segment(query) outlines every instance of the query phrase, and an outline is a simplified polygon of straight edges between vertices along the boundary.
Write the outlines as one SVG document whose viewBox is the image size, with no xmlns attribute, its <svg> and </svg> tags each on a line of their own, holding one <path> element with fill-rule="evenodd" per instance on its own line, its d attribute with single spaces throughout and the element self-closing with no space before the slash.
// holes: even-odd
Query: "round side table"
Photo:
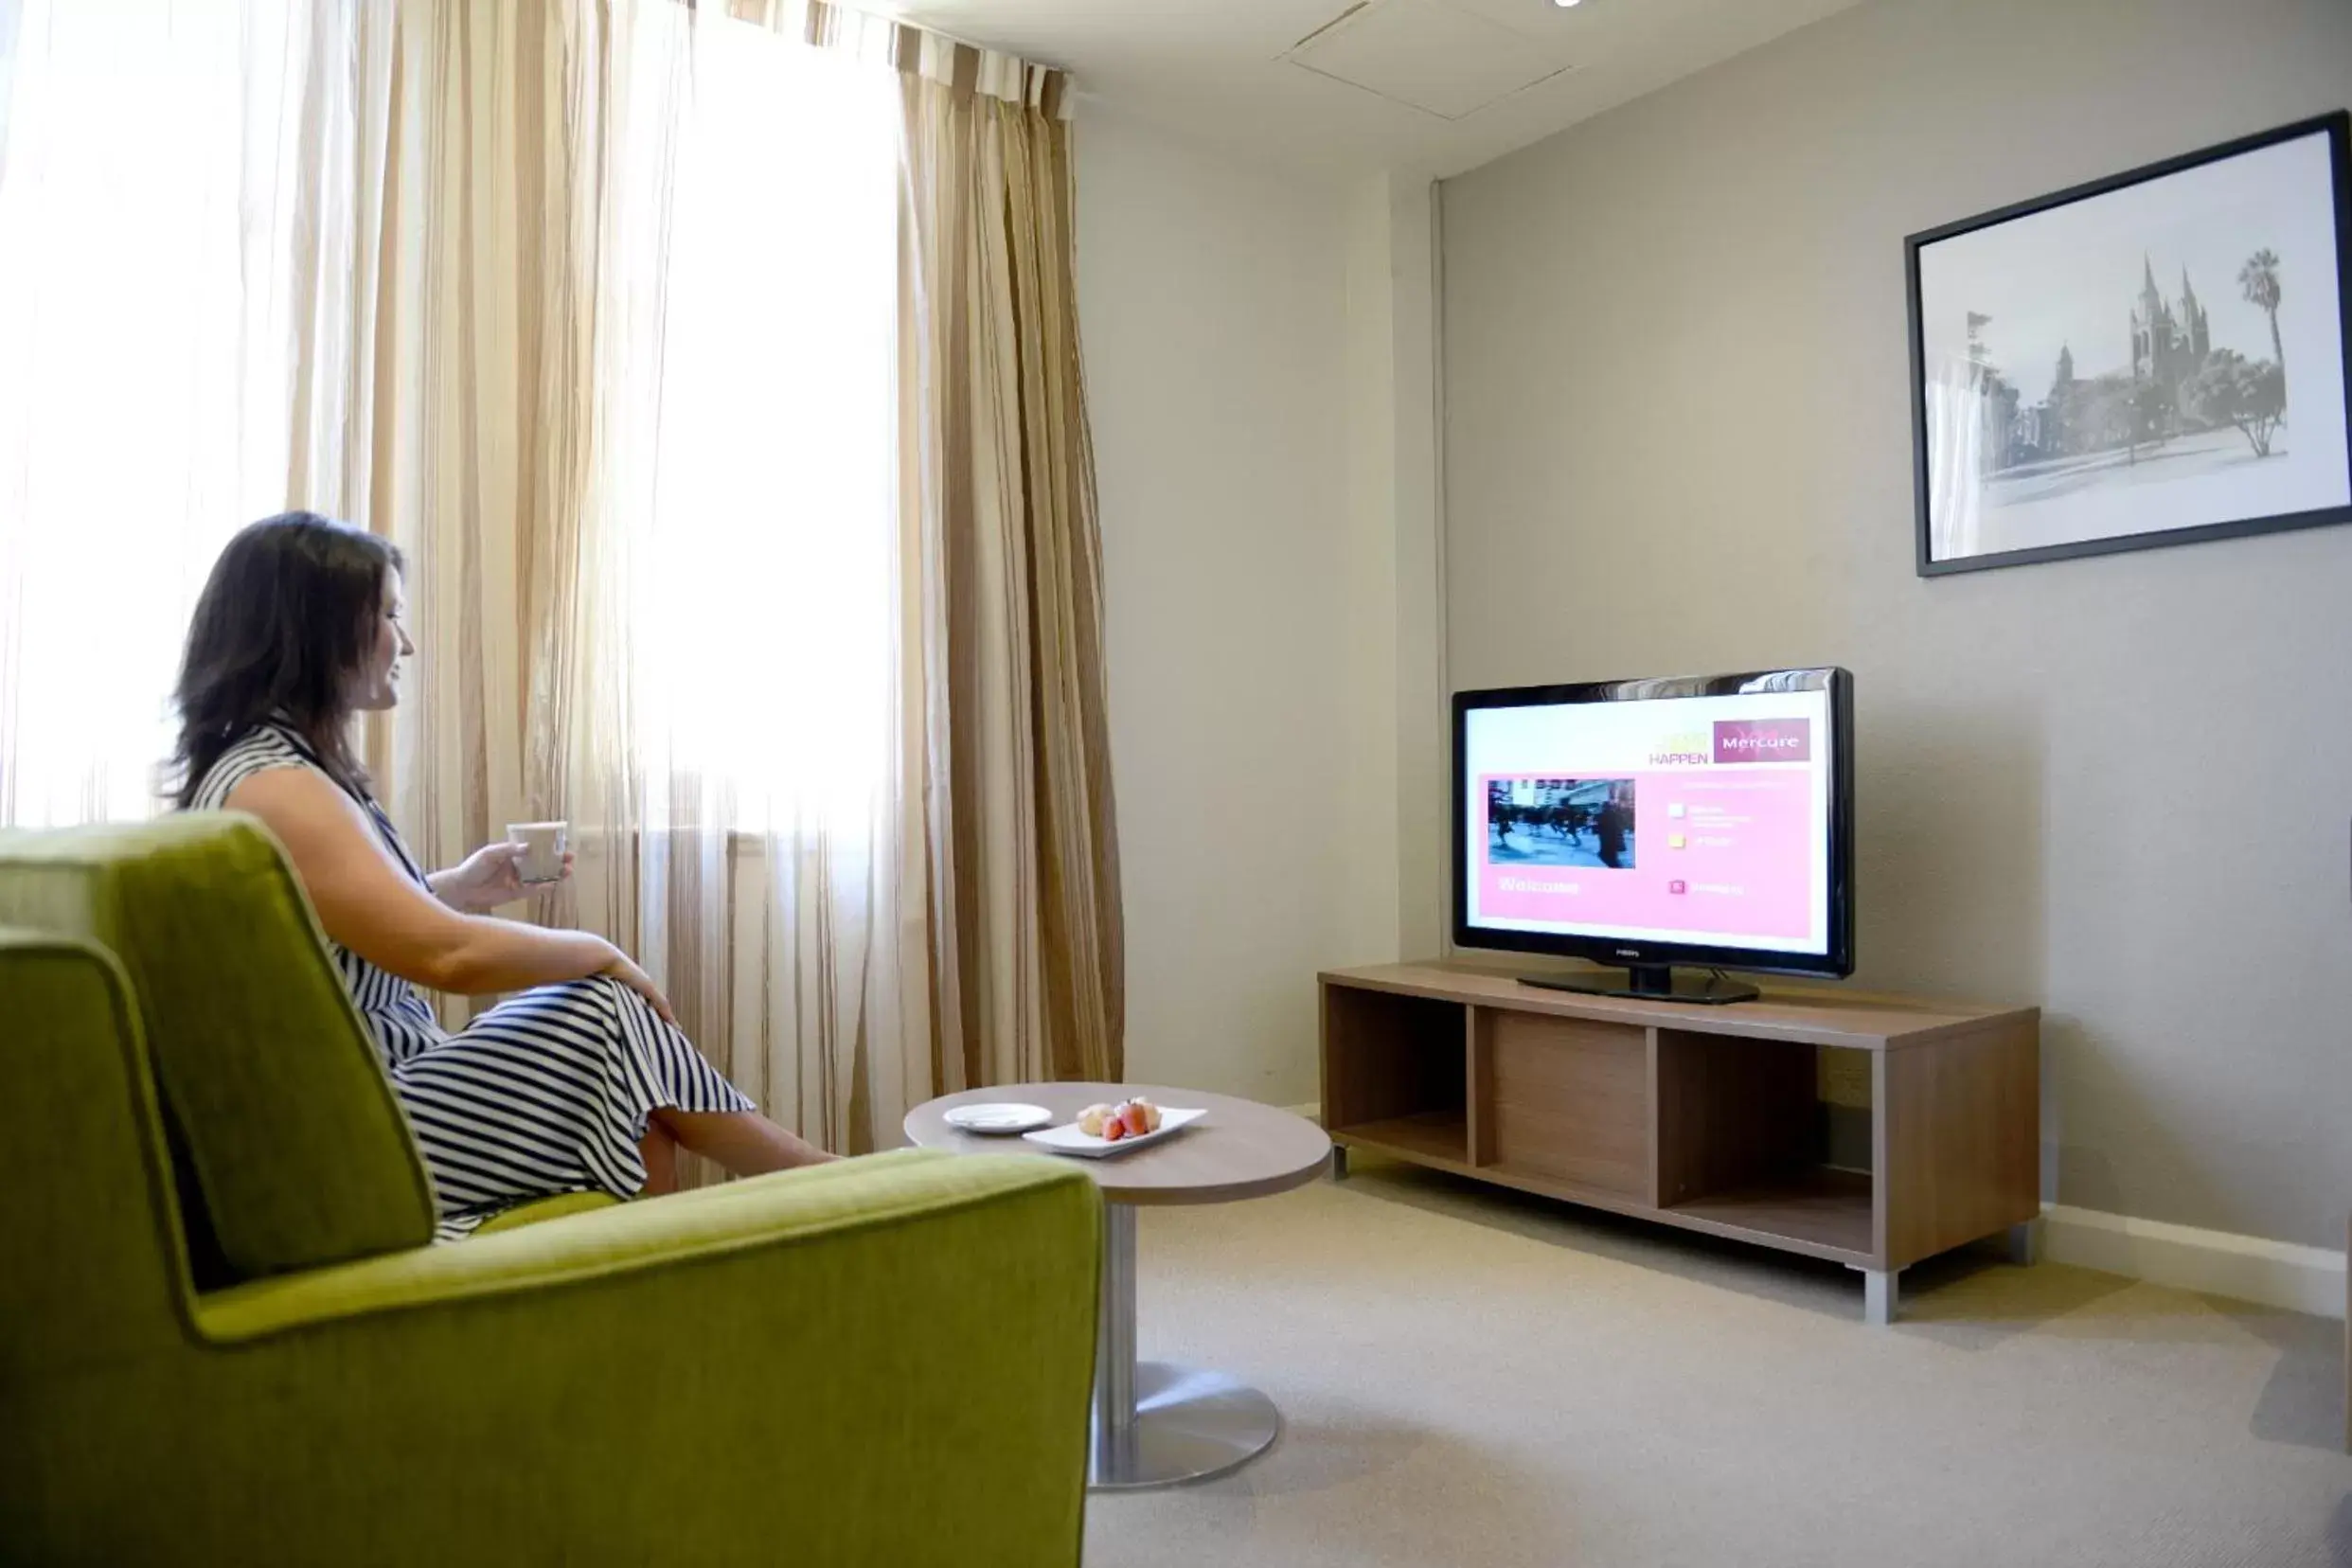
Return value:
<svg viewBox="0 0 2352 1568">
<path fill-rule="evenodd" d="M 1142 1205 L 1216 1203 L 1271 1195 L 1307 1184 L 1328 1167 L 1332 1146 L 1321 1128 L 1289 1112 L 1234 1097 L 1167 1087 L 1096 1083 L 1030 1083 L 970 1091 L 931 1100 L 907 1114 L 903 1131 L 917 1146 L 963 1152 L 1021 1153 L 1063 1160 L 1093 1177 L 1105 1199 L 1105 1236 L 1090 1456 L 1090 1485 L 1096 1489 L 1143 1488 L 1206 1477 L 1237 1468 L 1267 1448 L 1280 1430 L 1280 1415 L 1266 1395 L 1218 1372 L 1136 1359 L 1135 1210 Z M 1039 1104 L 1065 1124 L 1093 1103 L 1112 1103 L 1139 1095 L 1163 1107 L 1203 1107 L 1209 1113 L 1202 1122 L 1150 1147 L 1096 1160 L 1052 1154 L 1018 1137 L 976 1135 L 948 1126 L 943 1113 L 967 1102 L 1018 1101 Z"/>
</svg>

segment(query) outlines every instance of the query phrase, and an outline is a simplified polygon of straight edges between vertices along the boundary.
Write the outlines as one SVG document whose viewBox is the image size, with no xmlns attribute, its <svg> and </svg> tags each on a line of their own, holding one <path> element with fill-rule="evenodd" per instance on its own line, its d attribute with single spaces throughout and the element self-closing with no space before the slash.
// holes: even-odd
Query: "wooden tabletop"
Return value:
<svg viewBox="0 0 2352 1568">
<path fill-rule="evenodd" d="M 1079 1082 L 1004 1085 L 946 1096 L 917 1107 L 904 1117 L 904 1133 L 918 1147 L 970 1152 L 1032 1154 L 1082 1168 L 1096 1182 L 1106 1201 L 1134 1204 L 1203 1204 L 1262 1197 L 1300 1186 L 1321 1175 L 1329 1161 L 1331 1143 L 1321 1128 L 1296 1114 L 1253 1101 L 1193 1090 L 1149 1085 Z M 1090 1104 L 1112 1104 L 1139 1095 L 1161 1108 L 1204 1108 L 1204 1119 L 1146 1149 L 1098 1159 L 1053 1154 L 1019 1137 L 971 1134 L 946 1125 L 943 1113 L 962 1103 L 1022 1102 L 1040 1106 L 1054 1114 L 1058 1124 L 1072 1121 Z"/>
</svg>

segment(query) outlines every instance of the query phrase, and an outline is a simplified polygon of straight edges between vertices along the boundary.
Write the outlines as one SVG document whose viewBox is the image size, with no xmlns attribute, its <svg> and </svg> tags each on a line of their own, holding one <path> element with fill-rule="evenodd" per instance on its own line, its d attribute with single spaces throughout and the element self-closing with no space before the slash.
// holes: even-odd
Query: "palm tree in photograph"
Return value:
<svg viewBox="0 0 2352 1568">
<path fill-rule="evenodd" d="M 2277 323 L 2277 311 L 2282 296 L 2278 274 L 2279 258 L 2266 246 L 2253 254 L 2240 270 L 2237 280 L 2245 298 L 2267 312 L 2273 343 L 2274 360 L 2283 374 L 2284 357 Z"/>
</svg>

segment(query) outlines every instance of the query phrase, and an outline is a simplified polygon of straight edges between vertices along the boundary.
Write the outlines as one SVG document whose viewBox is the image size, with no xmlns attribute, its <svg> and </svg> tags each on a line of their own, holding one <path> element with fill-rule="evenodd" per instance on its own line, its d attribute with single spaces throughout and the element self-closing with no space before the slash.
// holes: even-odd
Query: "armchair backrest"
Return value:
<svg viewBox="0 0 2352 1568">
<path fill-rule="evenodd" d="M 297 1270 L 425 1244 L 435 1224 L 429 1179 L 371 1040 L 335 972 L 309 902 L 276 840 L 254 819 L 239 813 L 194 811 L 143 823 L 45 831 L 0 830 L 0 923 L 92 940 L 119 959 L 136 1001 L 169 1133 L 181 1204 L 210 1235 L 231 1279 Z M 0 1018 L 17 1006 L 0 990 Z"/>
</svg>

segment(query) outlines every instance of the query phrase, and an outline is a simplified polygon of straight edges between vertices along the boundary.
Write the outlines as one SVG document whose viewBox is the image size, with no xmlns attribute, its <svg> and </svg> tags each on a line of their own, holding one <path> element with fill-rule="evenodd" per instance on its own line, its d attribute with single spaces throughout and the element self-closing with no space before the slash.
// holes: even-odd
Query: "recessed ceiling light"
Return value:
<svg viewBox="0 0 2352 1568">
<path fill-rule="evenodd" d="M 1554 6 L 1563 9 L 1570 9 L 1579 4 L 1581 0 L 1553 0 Z"/>
</svg>

